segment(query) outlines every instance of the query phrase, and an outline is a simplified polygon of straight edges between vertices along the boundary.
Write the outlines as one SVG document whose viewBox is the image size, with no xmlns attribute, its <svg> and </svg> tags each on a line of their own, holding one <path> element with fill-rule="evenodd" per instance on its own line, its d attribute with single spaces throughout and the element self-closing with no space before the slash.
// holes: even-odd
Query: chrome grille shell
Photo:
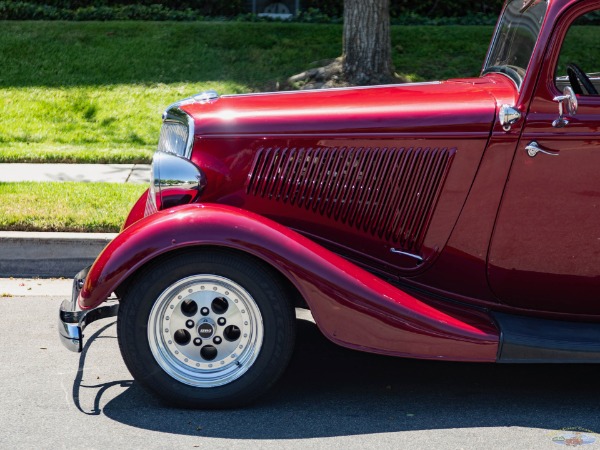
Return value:
<svg viewBox="0 0 600 450">
<path fill-rule="evenodd" d="M 195 126 L 193 118 L 176 106 L 172 106 L 163 113 L 163 124 L 161 128 L 158 146 L 158 151 L 174 154 L 190 160 L 194 140 Z"/>
</svg>

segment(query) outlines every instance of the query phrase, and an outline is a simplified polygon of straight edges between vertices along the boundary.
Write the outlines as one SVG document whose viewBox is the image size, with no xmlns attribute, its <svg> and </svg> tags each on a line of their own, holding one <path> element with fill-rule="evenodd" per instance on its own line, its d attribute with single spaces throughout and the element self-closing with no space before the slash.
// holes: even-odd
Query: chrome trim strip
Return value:
<svg viewBox="0 0 600 450">
<path fill-rule="evenodd" d="M 600 82 L 600 74 L 599 72 L 595 72 L 593 73 L 587 73 L 588 78 L 593 82 L 597 82 L 596 83 Z M 557 76 L 555 80 L 556 82 L 560 82 L 569 83 L 569 81 L 568 76 L 564 75 L 566 76 Z"/>
<path fill-rule="evenodd" d="M 188 132 L 188 138 L 186 144 L 185 158 L 190 160 L 193 147 L 194 140 L 195 134 L 195 123 L 194 119 L 190 116 L 188 114 L 187 118 Z"/>
<path fill-rule="evenodd" d="M 505 2 L 501 11 L 499 15 L 494 29 L 494 33 L 491 41 L 487 51 L 482 70 L 481 75 L 482 77 L 485 73 L 485 71 L 489 64 L 492 54 L 492 52 L 496 45 L 500 37 L 500 24 L 508 6 L 509 2 Z"/>
<path fill-rule="evenodd" d="M 420 263 L 424 261 L 424 260 L 421 256 L 417 255 L 407 252 L 402 251 L 394 248 L 390 248 L 390 252 L 401 255 L 407 256 L 417 260 Z"/>
<path fill-rule="evenodd" d="M 420 82 L 396 84 L 390 84 L 367 86 L 356 86 L 336 88 L 331 88 L 319 89 L 318 91 L 312 90 L 280 91 L 271 91 L 251 93 L 231 94 L 222 95 L 221 98 L 269 96 L 275 93 L 282 96 L 297 95 L 308 95 L 315 94 L 315 92 L 323 93 L 324 92 L 342 92 L 346 91 L 369 90 L 385 88 L 399 88 L 418 86 L 435 85 L 444 83 L 447 81 L 427 81 L 425 82 Z"/>
<path fill-rule="evenodd" d="M 351 133 L 353 138 L 387 138 L 410 139 L 435 139 L 443 141 L 450 139 L 481 139 L 489 137 L 489 131 L 483 132 L 426 132 L 417 134 L 410 132 L 382 132 L 360 133 Z M 257 132 L 258 133 L 246 133 L 232 134 L 228 133 L 218 134 L 203 133 L 203 138 L 219 139 L 244 138 L 254 138 L 258 137 L 262 139 L 273 138 L 281 138 L 285 139 L 296 138 L 313 138 L 321 140 L 330 139 L 347 139 L 350 133 L 273 133 L 266 134 Z"/>
</svg>

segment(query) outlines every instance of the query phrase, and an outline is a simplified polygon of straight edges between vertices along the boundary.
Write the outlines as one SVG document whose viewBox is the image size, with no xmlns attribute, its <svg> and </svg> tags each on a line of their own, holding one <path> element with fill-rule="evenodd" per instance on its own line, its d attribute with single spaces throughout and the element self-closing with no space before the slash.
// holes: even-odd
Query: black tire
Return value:
<svg viewBox="0 0 600 450">
<path fill-rule="evenodd" d="M 295 335 L 295 316 L 290 293 L 278 275 L 271 268 L 249 256 L 235 252 L 213 249 L 182 254 L 163 260 L 143 271 L 130 285 L 120 307 L 117 324 L 119 345 L 124 361 L 136 381 L 169 404 L 189 408 L 228 408 L 246 405 L 265 393 L 279 378 L 287 366 L 293 350 Z"/>
</svg>

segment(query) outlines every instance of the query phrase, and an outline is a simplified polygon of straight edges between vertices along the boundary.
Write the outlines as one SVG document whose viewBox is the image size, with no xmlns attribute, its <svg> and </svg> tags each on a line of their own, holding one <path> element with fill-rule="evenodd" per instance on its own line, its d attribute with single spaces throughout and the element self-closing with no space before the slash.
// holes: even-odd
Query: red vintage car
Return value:
<svg viewBox="0 0 600 450">
<path fill-rule="evenodd" d="M 225 96 L 205 92 L 170 106 L 165 112 L 149 190 L 137 201 L 119 234 L 90 267 L 75 277 L 73 298 L 60 305 L 60 334 L 66 347 L 81 351 L 84 327 L 95 319 L 117 315 L 118 341 L 127 366 L 138 383 L 172 404 L 194 407 L 227 407 L 245 404 L 265 393 L 285 370 L 294 348 L 295 308 L 309 308 L 321 332 L 333 342 L 352 349 L 404 357 L 473 362 L 600 362 L 600 66 L 600 0 L 508 0 L 503 9 L 480 77 L 435 82 L 330 90 Z M 104 303 L 113 291 L 120 301 Z"/>
</svg>

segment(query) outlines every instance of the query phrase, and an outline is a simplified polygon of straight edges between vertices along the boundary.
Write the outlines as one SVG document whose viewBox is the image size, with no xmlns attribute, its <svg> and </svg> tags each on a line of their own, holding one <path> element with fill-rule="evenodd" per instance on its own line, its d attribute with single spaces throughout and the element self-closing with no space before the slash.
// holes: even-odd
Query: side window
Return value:
<svg viewBox="0 0 600 450">
<path fill-rule="evenodd" d="M 555 74 L 555 85 L 561 92 L 565 86 L 571 86 L 577 95 L 597 95 L 600 91 L 600 10 L 595 10 L 577 18 L 570 26 L 562 46 Z"/>
</svg>

